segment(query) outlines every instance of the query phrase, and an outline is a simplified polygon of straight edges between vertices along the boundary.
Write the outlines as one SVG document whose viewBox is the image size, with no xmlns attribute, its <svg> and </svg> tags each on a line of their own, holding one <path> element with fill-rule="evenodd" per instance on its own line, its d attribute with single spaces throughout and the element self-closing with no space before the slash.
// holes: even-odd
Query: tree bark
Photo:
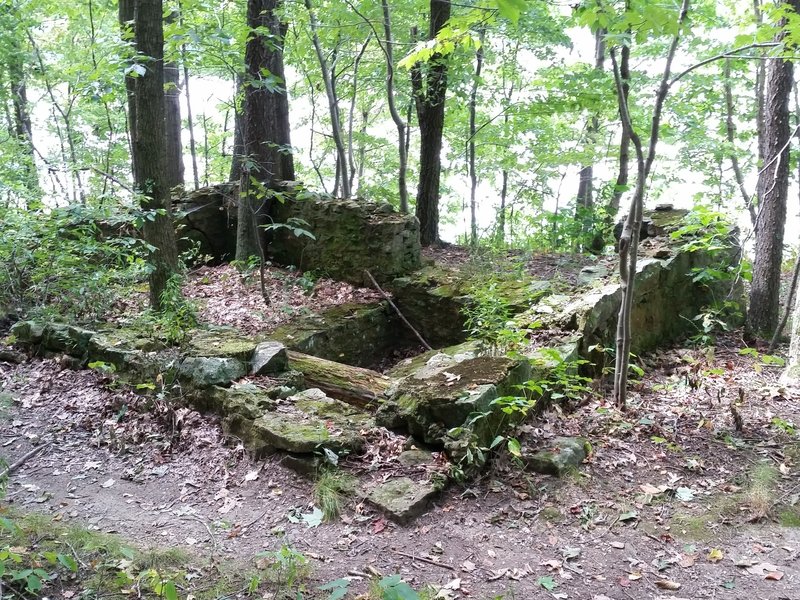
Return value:
<svg viewBox="0 0 800 600">
<path fill-rule="evenodd" d="M 789 120 L 789 104 L 793 78 L 793 62 L 778 59 L 771 61 L 767 69 L 763 141 L 759 145 L 764 153 L 765 166 L 760 173 L 758 189 L 762 192 L 755 238 L 755 255 L 749 301 L 747 325 L 754 334 L 769 336 L 773 333 L 778 322 L 781 272 L 789 179 L 789 143 L 791 134 Z M 789 3 L 796 12 L 800 13 L 800 0 L 793 0 Z M 776 41 L 781 42 L 786 34 L 782 32 L 776 36 Z"/>
<path fill-rule="evenodd" d="M 236 93 L 233 104 L 234 108 L 234 131 L 231 166 L 228 181 L 239 181 L 242 173 L 242 160 L 244 152 L 242 102 L 243 87 L 241 77 L 236 77 Z"/>
<path fill-rule="evenodd" d="M 244 80 L 243 135 L 245 160 L 242 170 L 239 199 L 236 259 L 244 262 L 251 256 L 263 256 L 264 239 L 259 230 L 269 216 L 271 201 L 270 192 L 279 189 L 283 181 L 295 179 L 289 131 L 288 105 L 283 64 L 283 44 L 287 27 L 278 17 L 281 0 L 247 0 L 247 23 L 250 30 L 247 41 L 245 54 L 246 72 Z"/>
<path fill-rule="evenodd" d="M 477 201 L 476 196 L 478 181 L 476 169 L 476 147 L 475 138 L 477 134 L 476 125 L 477 99 L 484 57 L 483 44 L 485 36 L 485 28 L 481 28 L 479 33 L 480 45 L 476 52 L 476 65 L 469 100 L 469 127 L 468 158 L 468 166 L 470 182 L 470 244 L 473 249 L 477 248 L 478 242 L 477 213 Z"/>
<path fill-rule="evenodd" d="M 580 242 L 582 246 L 580 250 L 584 249 L 587 242 L 586 237 L 594 228 L 594 223 L 589 220 L 594 207 L 594 195 L 593 182 L 594 172 L 592 163 L 586 163 L 579 172 L 579 185 L 576 200 L 575 218 L 580 224 L 583 235 Z M 604 70 L 605 54 L 605 36 L 606 32 L 602 29 L 598 29 L 595 34 L 595 71 L 600 73 Z M 586 136 L 587 146 L 594 148 L 597 143 L 597 135 L 599 128 L 599 119 L 597 114 L 593 114 L 589 119 Z"/>
<path fill-rule="evenodd" d="M 156 310 L 161 309 L 162 294 L 169 280 L 177 271 L 179 263 L 173 223 L 170 213 L 170 192 L 166 172 L 166 139 L 164 131 L 163 16 L 162 0 L 134 0 L 134 26 L 136 47 L 144 72 L 134 78 L 131 112 L 136 115 L 133 133 L 133 149 L 134 179 L 136 190 L 141 196 L 142 209 L 152 212 L 152 218 L 145 219 L 143 234 L 145 241 L 153 247 L 149 257 L 152 267 L 149 277 L 151 307 Z M 130 9 L 129 0 L 122 0 L 119 15 L 123 16 L 123 1 Z"/>
<path fill-rule="evenodd" d="M 184 173 L 183 154 L 181 138 L 182 127 L 180 105 L 179 67 L 176 61 L 164 62 L 165 125 L 167 166 L 167 181 L 170 189 L 184 184 Z M 166 22 L 172 22 L 177 18 L 177 14 L 174 10 L 166 18 Z"/>
<path fill-rule="evenodd" d="M 290 368 L 303 373 L 305 382 L 308 386 L 317 387 L 333 398 L 361 407 L 374 402 L 388 389 L 391 380 L 378 372 L 331 361 L 289 350 L 288 355 Z"/>
<path fill-rule="evenodd" d="M 420 238 L 423 245 L 428 246 L 438 243 L 439 239 L 438 227 L 441 166 L 441 157 L 447 84 L 447 59 L 436 52 L 425 65 L 417 64 L 411 69 L 411 78 L 420 132 L 420 169 L 416 203 L 416 215 L 420 225 Z M 429 34 L 428 39 L 433 40 L 449 20 L 451 12 L 450 0 L 430 0 Z"/>
<path fill-rule="evenodd" d="M 611 56 L 614 64 L 614 74 L 617 91 L 619 109 L 623 127 L 635 148 L 637 169 L 637 180 L 628 215 L 619 242 L 620 279 L 623 296 L 617 324 L 613 398 L 621 410 L 626 409 L 628 373 L 630 362 L 630 350 L 632 343 L 631 319 L 638 254 L 638 248 L 646 183 L 655 160 L 664 103 L 669 91 L 669 78 L 683 25 L 686 21 L 689 9 L 689 0 L 683 0 L 678 19 L 678 31 L 673 38 L 667 54 L 659 88 L 656 93 L 650 128 L 648 148 L 645 155 L 641 141 L 632 124 L 625 87 L 625 82 L 613 51 Z"/>
<path fill-rule="evenodd" d="M 13 131 L 23 152 L 25 159 L 23 167 L 25 175 L 25 186 L 32 195 L 37 195 L 40 191 L 33 142 L 31 120 L 28 108 L 27 90 L 22 50 L 16 36 L 11 35 L 11 41 L 12 47 L 9 53 L 7 66 L 13 110 Z"/>
<path fill-rule="evenodd" d="M 336 149 L 338 181 L 341 185 L 341 196 L 348 199 L 351 195 L 350 180 L 348 166 L 348 153 L 345 146 L 339 111 L 338 102 L 334 88 L 334 81 L 319 40 L 317 31 L 318 25 L 316 14 L 311 4 L 311 0 L 304 0 L 304 4 L 308 12 L 314 49 L 320 66 L 327 97 L 331 122 L 331 131 Z"/>
</svg>

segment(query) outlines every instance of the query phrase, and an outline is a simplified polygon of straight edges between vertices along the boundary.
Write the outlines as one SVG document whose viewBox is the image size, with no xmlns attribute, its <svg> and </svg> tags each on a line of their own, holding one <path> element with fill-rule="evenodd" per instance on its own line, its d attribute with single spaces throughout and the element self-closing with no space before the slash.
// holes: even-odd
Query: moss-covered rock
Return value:
<svg viewBox="0 0 800 600">
<path fill-rule="evenodd" d="M 358 451 L 364 443 L 363 431 L 374 427 L 374 422 L 370 415 L 344 403 L 328 397 L 320 390 L 312 388 L 294 395 L 279 403 L 276 410 L 266 413 L 254 420 L 246 443 L 253 451 L 281 450 L 299 454 L 312 453 L 322 447 L 327 448 L 335 452 L 351 452 Z"/>
<path fill-rule="evenodd" d="M 183 359 L 178 368 L 178 377 L 193 388 L 203 389 L 215 386 L 226 386 L 246 375 L 247 371 L 244 363 L 234 358 L 208 357 L 196 357 L 190 356 Z"/>
<path fill-rule="evenodd" d="M 480 356 L 455 363 L 444 363 L 434 367 L 430 362 L 438 357 L 434 356 L 428 363 L 398 383 L 394 389 L 391 398 L 381 404 L 377 415 L 378 423 L 392 428 L 402 424 L 417 438 L 428 444 L 441 445 L 446 441 L 448 429 L 465 426 L 472 415 L 478 413 L 487 413 L 486 417 L 470 427 L 481 445 L 488 445 L 491 441 L 490 437 L 505 418 L 505 414 L 491 403 L 498 397 L 516 393 L 516 386 L 524 382 L 530 376 L 530 365 L 527 361 L 501 357 Z"/>
<path fill-rule="evenodd" d="M 284 344 L 291 350 L 329 360 L 357 366 L 370 366 L 378 362 L 392 350 L 407 343 L 410 333 L 406 332 L 396 316 L 385 303 L 369 304 L 350 303 L 337 306 L 308 317 L 302 318 L 279 328 L 270 334 L 270 338 Z"/>
<path fill-rule="evenodd" d="M 314 237 L 298 236 L 287 230 L 278 230 L 271 248 L 275 260 L 284 265 L 294 265 L 303 270 L 318 270 L 338 279 L 358 284 L 370 284 L 364 272 L 368 270 L 379 281 L 387 281 L 420 268 L 421 256 L 418 221 L 411 215 L 398 213 L 389 205 L 353 200 L 336 200 L 306 194 L 303 199 L 289 198 L 277 208 L 276 222 L 286 222 L 292 218 L 302 219 Z"/>
<path fill-rule="evenodd" d="M 24 345 L 36 345 L 40 344 L 44 335 L 45 327 L 44 323 L 33 321 L 19 321 L 10 328 L 10 334 L 13 335 L 17 343 Z"/>
<path fill-rule="evenodd" d="M 417 482 L 407 477 L 400 477 L 376 485 L 367 491 L 367 499 L 386 515 L 397 522 L 404 523 L 424 512 L 428 503 L 435 495 L 439 491 L 433 483 L 425 481 Z"/>
<path fill-rule="evenodd" d="M 536 452 L 523 458 L 527 469 L 540 473 L 552 475 L 559 477 L 577 469 L 583 462 L 589 453 L 591 447 L 584 438 L 570 438 L 563 437 L 555 439 L 548 449 Z"/>
<path fill-rule="evenodd" d="M 244 362 L 250 361 L 258 343 L 257 341 L 244 335 L 236 329 L 220 327 L 212 327 L 205 329 L 200 329 L 189 332 L 185 352 L 189 357 L 208 357 L 231 358 Z"/>
</svg>

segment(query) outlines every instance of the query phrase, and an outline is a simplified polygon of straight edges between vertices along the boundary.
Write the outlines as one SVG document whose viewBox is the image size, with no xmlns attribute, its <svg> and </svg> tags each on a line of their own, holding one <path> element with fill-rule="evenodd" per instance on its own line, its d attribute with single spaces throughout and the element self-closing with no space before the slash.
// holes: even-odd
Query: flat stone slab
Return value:
<svg viewBox="0 0 800 600">
<path fill-rule="evenodd" d="M 252 358 L 258 342 L 235 331 L 222 328 L 215 328 L 207 330 L 196 330 L 190 333 L 186 349 L 186 355 L 194 357 L 206 357 L 233 358 L 243 362 L 249 362 Z"/>
<path fill-rule="evenodd" d="M 431 482 L 416 482 L 407 477 L 401 477 L 376 485 L 367 492 L 367 499 L 390 518 L 402 524 L 424 512 L 428 503 L 438 491 L 437 487 Z"/>
<path fill-rule="evenodd" d="M 342 402 L 328 397 L 321 390 L 313 388 L 294 395 L 278 403 L 276 410 L 268 412 L 253 421 L 251 433 L 251 445 L 300 454 L 312 454 L 321 447 L 327 448 L 335 452 L 356 452 L 364 445 L 364 431 L 374 427 L 374 421 L 370 415 Z"/>
</svg>

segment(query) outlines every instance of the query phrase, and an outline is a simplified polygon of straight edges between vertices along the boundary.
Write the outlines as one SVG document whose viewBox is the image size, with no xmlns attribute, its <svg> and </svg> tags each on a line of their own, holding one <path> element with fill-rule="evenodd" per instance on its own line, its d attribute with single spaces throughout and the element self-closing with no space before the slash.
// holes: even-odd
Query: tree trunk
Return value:
<svg viewBox="0 0 800 600">
<path fill-rule="evenodd" d="M 178 271 L 178 257 L 173 223 L 170 213 L 170 193 L 166 171 L 166 138 L 164 134 L 163 14 L 162 0 L 134 0 L 134 26 L 136 46 L 144 73 L 134 78 L 134 85 L 131 110 L 136 115 L 133 133 L 133 146 L 134 182 L 144 210 L 154 212 L 152 219 L 145 219 L 143 233 L 145 241 L 153 247 L 149 257 L 152 267 L 149 277 L 151 307 L 158 311 L 161 307 L 162 294 L 170 278 Z M 123 16 L 123 2 L 130 9 L 129 0 L 122 0 L 119 14 Z"/>
<path fill-rule="evenodd" d="M 244 262 L 251 256 L 263 256 L 263 237 L 259 232 L 259 226 L 264 224 L 270 212 L 270 191 L 278 189 L 283 181 L 295 179 L 289 134 L 288 101 L 285 88 L 283 61 L 283 44 L 286 28 L 278 16 L 281 0 L 247 0 L 247 23 L 250 30 L 247 41 L 245 54 L 246 72 L 244 82 L 243 133 L 245 162 L 242 171 L 239 202 L 236 259 Z M 263 80 L 265 72 L 269 77 L 268 81 Z"/>
<path fill-rule="evenodd" d="M 184 81 L 183 87 L 186 99 L 187 109 L 187 122 L 190 145 L 190 154 L 192 165 L 194 188 L 199 189 L 199 177 L 196 153 L 196 147 L 190 89 L 190 83 L 187 47 L 183 42 L 180 49 Z M 180 0 L 177 1 L 179 21 L 182 29 L 183 25 L 183 19 L 182 6 Z"/>
<path fill-rule="evenodd" d="M 598 254 L 602 253 L 606 243 L 605 234 L 612 229 L 618 213 L 622 196 L 627 188 L 629 179 L 630 146 L 631 142 L 628 131 L 623 126 L 620 141 L 618 160 L 618 173 L 612 194 L 606 209 L 606 216 L 602 228 L 594 237 L 591 244 L 591 252 Z M 630 47 L 626 45 L 621 48 L 619 66 L 619 72 L 622 88 L 623 101 L 627 103 L 629 97 L 630 87 Z"/>
<path fill-rule="evenodd" d="M 789 144 L 790 140 L 789 105 L 793 79 L 793 66 L 791 61 L 771 60 L 767 70 L 763 141 L 759 144 L 764 153 L 765 165 L 759 176 L 759 188 L 762 192 L 755 238 L 755 255 L 747 321 L 748 327 L 754 334 L 770 336 L 778 323 L 781 270 L 789 177 Z M 800 12 L 800 0 L 793 0 L 789 3 L 796 12 Z M 775 41 L 782 41 L 785 33 L 779 33 Z"/>
<path fill-rule="evenodd" d="M 242 78 L 236 77 L 236 93 L 233 104 L 234 108 L 234 131 L 231 166 L 228 181 L 239 181 L 241 177 L 242 163 L 242 159 L 244 152 L 243 127 L 243 114 L 242 116 L 243 103 L 241 99 L 243 93 Z"/>
<path fill-rule="evenodd" d="M 575 219 L 579 222 L 582 233 L 579 250 L 584 250 L 587 243 L 586 237 L 594 228 L 594 219 L 591 219 L 594 206 L 594 195 L 593 182 L 594 172 L 592 163 L 586 163 L 579 172 L 579 186 L 576 199 Z M 602 29 L 598 29 L 595 34 L 595 71 L 603 73 L 605 59 L 605 36 L 606 32 Z M 587 146 L 593 149 L 597 143 L 597 135 L 599 128 L 599 119 L 596 113 L 589 118 L 586 136 Z"/>
<path fill-rule="evenodd" d="M 476 149 L 475 138 L 477 134 L 476 125 L 477 99 L 484 56 L 483 45 L 485 34 L 485 28 L 481 28 L 479 33 L 480 45 L 476 52 L 476 65 L 469 100 L 469 131 L 468 154 L 468 167 L 470 182 L 470 244 L 473 249 L 477 248 L 478 242 L 477 213 L 477 201 L 476 196 L 478 181 L 476 169 Z"/>
<path fill-rule="evenodd" d="M 180 105 L 179 66 L 175 61 L 164 62 L 165 125 L 167 166 L 167 181 L 170 189 L 184 184 L 184 169 L 181 136 L 182 129 Z M 166 18 L 167 22 L 172 22 L 177 18 L 177 14 L 174 10 Z"/>
<path fill-rule="evenodd" d="M 438 205 L 440 192 L 441 158 L 447 84 L 447 65 L 446 58 L 437 53 L 432 56 L 425 65 L 417 64 L 412 68 L 411 77 L 420 131 L 420 168 L 416 204 L 416 215 L 420 225 L 420 238 L 423 245 L 428 246 L 438 243 L 439 239 L 438 227 L 439 219 Z M 450 18 L 451 10 L 450 0 L 430 0 L 430 23 L 428 39 L 433 40 Z"/>
<path fill-rule="evenodd" d="M 303 373 L 305 382 L 308 386 L 317 387 L 332 397 L 354 405 L 362 407 L 376 401 L 388 388 L 391 380 L 378 372 L 331 361 L 289 350 L 288 355 L 290 368 Z"/>
<path fill-rule="evenodd" d="M 395 74 L 392 41 L 391 16 L 388 0 L 381 0 L 384 30 L 384 41 L 380 44 L 384 52 L 387 68 L 386 87 L 387 101 L 391 117 L 398 132 L 398 154 L 399 158 L 398 187 L 400 210 L 403 214 L 408 213 L 407 166 L 408 160 L 405 138 L 405 132 L 408 125 L 404 123 L 396 107 L 394 85 L 394 78 Z"/>
<path fill-rule="evenodd" d="M 13 133 L 17 139 L 20 147 L 23 151 L 24 157 L 23 169 L 25 174 L 24 178 L 26 187 L 32 195 L 37 195 L 40 191 L 36 166 L 32 134 L 31 118 L 28 108 L 27 89 L 25 77 L 22 49 L 16 37 L 11 35 L 11 50 L 8 54 L 8 61 L 7 66 L 13 110 Z"/>
<path fill-rule="evenodd" d="M 304 4 L 308 12 L 312 36 L 312 41 L 319 64 L 326 92 L 331 122 L 331 131 L 336 149 L 337 169 L 338 180 L 341 185 L 341 196 L 348 199 L 351 195 L 350 180 L 348 172 L 348 153 L 345 147 L 339 112 L 338 101 L 334 88 L 334 82 L 317 34 L 318 22 L 310 0 L 304 0 Z"/>
</svg>

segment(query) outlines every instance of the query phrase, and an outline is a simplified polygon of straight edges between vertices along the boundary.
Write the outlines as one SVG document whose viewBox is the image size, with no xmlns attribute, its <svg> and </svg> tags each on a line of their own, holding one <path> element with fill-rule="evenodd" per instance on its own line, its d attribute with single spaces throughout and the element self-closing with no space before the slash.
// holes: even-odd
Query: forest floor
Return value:
<svg viewBox="0 0 800 600">
<path fill-rule="evenodd" d="M 139 546 L 180 547 L 206 560 L 251 564 L 258 552 L 289 545 L 311 562 L 304 598 L 328 598 L 317 586 L 348 575 L 353 592 L 366 593 L 370 577 L 398 574 L 416 589 L 431 585 L 437 598 L 552 598 L 585 600 L 750 598 L 798 600 L 800 594 L 800 391 L 779 386 L 780 367 L 757 351 L 747 350 L 734 331 L 707 348 L 673 347 L 640 358 L 645 375 L 632 388 L 627 412 L 616 411 L 602 388 L 580 405 L 554 408 L 525 425 L 519 435 L 524 447 L 545 447 L 556 436 L 585 436 L 594 451 L 577 473 L 561 479 L 526 472 L 502 455 L 479 480 L 446 489 L 427 512 L 405 527 L 387 521 L 357 497 L 348 502 L 337 519 L 319 524 L 296 518 L 314 510 L 314 482 L 284 466 L 279 455 L 256 461 L 234 440 L 224 438 L 217 418 L 134 392 L 99 372 L 69 370 L 57 359 L 33 358 L 22 364 L 0 363 L 3 406 L 0 418 L 0 455 L 11 464 L 39 445 L 44 448 L 12 474 L 4 503 L 24 513 L 43 513 L 59 523 L 75 523 L 97 532 L 113 533 Z M 237 314 L 235 276 L 228 285 L 194 283 L 230 290 L 224 314 Z M 372 292 L 330 285 L 324 292 L 357 300 Z M 287 304 L 272 303 L 263 318 L 279 320 Z M 197 276 L 218 278 L 213 270 Z M 392 445 L 388 431 L 381 443 Z"/>
</svg>

